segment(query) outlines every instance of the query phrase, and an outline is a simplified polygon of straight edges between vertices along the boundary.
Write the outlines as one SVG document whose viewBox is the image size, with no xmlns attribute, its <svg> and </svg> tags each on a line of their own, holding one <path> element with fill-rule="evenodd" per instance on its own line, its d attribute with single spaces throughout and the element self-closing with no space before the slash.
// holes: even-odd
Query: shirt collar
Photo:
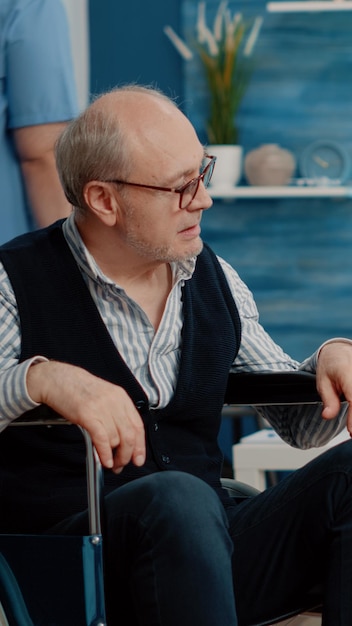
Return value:
<svg viewBox="0 0 352 626">
<path fill-rule="evenodd" d="M 85 245 L 81 237 L 76 225 L 73 211 L 63 224 L 63 233 L 67 243 L 81 271 L 93 280 L 99 284 L 114 285 L 116 284 L 102 272 L 95 260 Z M 188 280 L 192 277 L 196 263 L 196 257 L 191 257 L 193 258 L 183 261 L 170 263 L 175 284 L 183 280 Z"/>
</svg>

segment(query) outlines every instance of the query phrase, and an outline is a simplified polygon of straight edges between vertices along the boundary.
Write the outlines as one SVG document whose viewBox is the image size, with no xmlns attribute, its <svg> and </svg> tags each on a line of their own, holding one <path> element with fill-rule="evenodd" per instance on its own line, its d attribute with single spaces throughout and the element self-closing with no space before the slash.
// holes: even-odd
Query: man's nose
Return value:
<svg viewBox="0 0 352 626">
<path fill-rule="evenodd" d="M 196 194 L 190 205 L 187 208 L 187 210 L 205 210 L 209 209 L 213 205 L 213 201 L 209 193 L 208 188 L 204 184 L 202 180 L 201 180 Z"/>
</svg>

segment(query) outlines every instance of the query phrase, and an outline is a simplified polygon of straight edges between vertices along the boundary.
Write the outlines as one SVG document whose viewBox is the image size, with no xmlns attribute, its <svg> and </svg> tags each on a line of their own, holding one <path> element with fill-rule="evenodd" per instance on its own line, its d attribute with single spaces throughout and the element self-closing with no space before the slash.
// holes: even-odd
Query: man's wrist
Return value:
<svg viewBox="0 0 352 626">
<path fill-rule="evenodd" d="M 317 361 L 323 348 L 327 345 L 334 343 L 343 343 L 348 344 L 352 346 L 352 340 L 344 337 L 336 337 L 338 338 L 333 338 L 326 341 L 322 344 L 318 350 L 317 357 Z"/>
<path fill-rule="evenodd" d="M 26 389 L 27 395 L 28 397 L 35 406 L 39 406 L 41 404 L 33 398 L 33 396 L 28 387 L 28 381 L 30 374 L 30 370 L 35 366 L 39 364 L 44 362 L 48 362 L 48 359 L 44 357 L 40 356 L 36 356 L 27 361 L 26 380 Z"/>
</svg>

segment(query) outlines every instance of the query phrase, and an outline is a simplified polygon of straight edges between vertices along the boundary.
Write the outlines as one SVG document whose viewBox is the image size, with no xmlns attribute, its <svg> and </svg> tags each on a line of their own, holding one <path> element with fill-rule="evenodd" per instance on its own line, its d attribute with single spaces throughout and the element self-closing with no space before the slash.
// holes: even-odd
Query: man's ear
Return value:
<svg viewBox="0 0 352 626">
<path fill-rule="evenodd" d="M 117 216 L 119 209 L 119 205 L 117 196 L 112 183 L 110 183 L 99 181 L 89 181 L 85 186 L 83 195 L 86 203 L 90 210 L 103 222 L 107 225 L 115 225 Z"/>
</svg>

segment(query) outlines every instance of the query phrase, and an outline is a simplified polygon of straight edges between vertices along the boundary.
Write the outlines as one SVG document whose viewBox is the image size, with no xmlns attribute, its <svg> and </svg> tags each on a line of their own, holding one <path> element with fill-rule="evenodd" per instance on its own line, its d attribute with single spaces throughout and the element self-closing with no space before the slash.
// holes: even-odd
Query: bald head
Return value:
<svg viewBox="0 0 352 626">
<path fill-rule="evenodd" d="M 108 93 L 99 98 L 92 107 L 104 114 L 111 115 L 116 121 L 124 135 L 124 146 L 134 169 L 139 159 L 148 157 L 148 159 L 159 158 L 174 149 L 185 131 L 195 137 L 194 128 L 185 116 L 172 101 L 159 91 L 138 87 L 130 87 Z"/>
<path fill-rule="evenodd" d="M 130 118 L 133 118 L 143 110 L 152 112 L 158 109 L 168 111 L 171 109 L 174 111 L 179 109 L 173 101 L 160 91 L 150 88 L 135 85 L 131 85 L 112 90 L 96 98 L 94 102 L 87 109 L 93 112 L 96 111 L 101 111 L 105 114 L 110 114 L 125 117 L 126 121 Z"/>
<path fill-rule="evenodd" d="M 199 147 L 199 142 L 193 127 L 174 102 L 158 90 L 133 85 L 116 89 L 100 96 L 75 120 L 65 130 L 58 142 L 56 151 L 58 171 L 68 199 L 74 206 L 84 208 L 83 190 L 86 183 L 93 180 L 126 179 L 132 171 L 136 172 L 140 163 L 147 161 L 155 173 L 169 160 L 177 161 L 178 157 L 185 148 L 185 143 L 190 141 Z"/>
</svg>

